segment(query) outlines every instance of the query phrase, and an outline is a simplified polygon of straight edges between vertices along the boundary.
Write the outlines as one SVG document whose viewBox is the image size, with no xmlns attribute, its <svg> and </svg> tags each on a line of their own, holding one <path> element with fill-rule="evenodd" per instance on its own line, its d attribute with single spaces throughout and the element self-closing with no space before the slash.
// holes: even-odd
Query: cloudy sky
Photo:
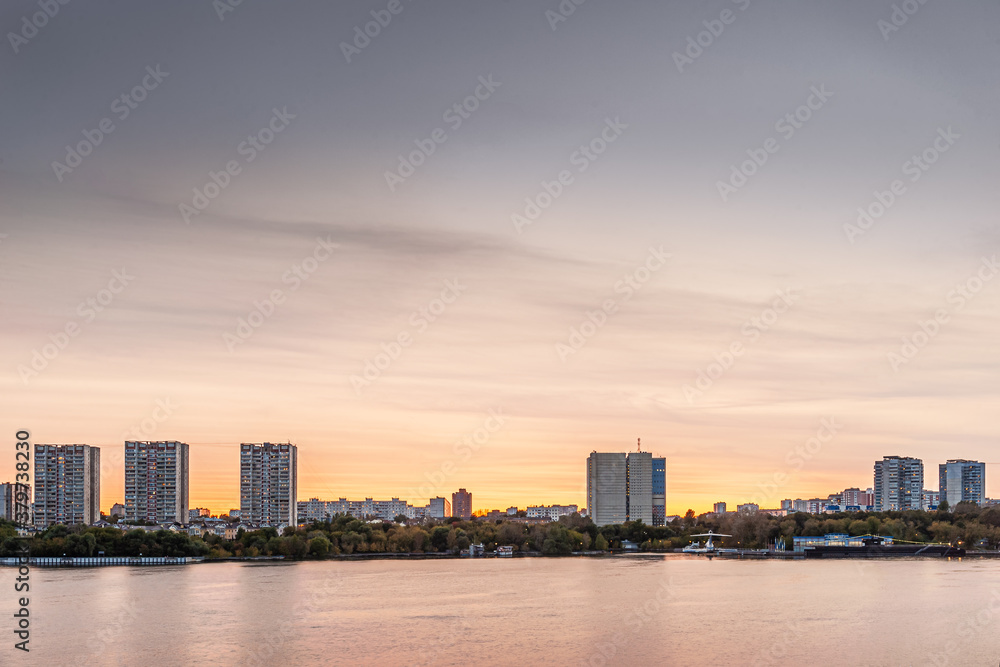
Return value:
<svg viewBox="0 0 1000 667">
<path fill-rule="evenodd" d="M 404 497 L 417 505 L 465 486 L 479 508 L 584 502 L 585 460 L 590 451 L 647 450 L 668 457 L 668 514 L 754 499 L 765 505 L 871 485 L 873 460 L 895 454 L 924 458 L 929 489 L 937 489 L 937 464 L 954 457 L 999 462 L 997 452 L 1000 139 L 1000 6 L 986 0 L 893 7 L 893 2 L 602 2 L 512 1 L 358 2 L 80 2 L 43 17 L 36 1 L 10 0 L 0 8 L 3 121 L 0 125 L 0 391 L 9 456 L 0 457 L 0 479 L 12 478 L 14 432 L 25 427 L 37 443 L 87 443 L 103 448 L 102 509 L 122 500 L 124 439 L 177 439 L 191 444 L 191 504 L 221 511 L 238 506 L 238 442 L 290 441 L 299 445 L 299 498 Z M 990 472 L 988 495 L 1000 496 L 998 476 Z"/>
</svg>

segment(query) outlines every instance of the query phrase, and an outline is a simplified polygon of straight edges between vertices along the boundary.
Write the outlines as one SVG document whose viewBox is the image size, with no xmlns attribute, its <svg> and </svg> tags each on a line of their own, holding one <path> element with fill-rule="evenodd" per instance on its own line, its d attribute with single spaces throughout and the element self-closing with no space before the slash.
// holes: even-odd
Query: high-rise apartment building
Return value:
<svg viewBox="0 0 1000 667">
<path fill-rule="evenodd" d="M 599 453 L 595 451 L 587 459 L 587 508 L 590 518 L 599 526 L 640 520 L 649 525 L 653 524 L 653 496 L 654 474 L 652 455 L 648 452 L 616 453 Z"/>
<path fill-rule="evenodd" d="M 430 498 L 427 510 L 427 516 L 431 518 L 440 519 L 449 518 L 453 516 L 451 503 L 446 498 L 440 497 Z"/>
<path fill-rule="evenodd" d="M 907 457 L 889 456 L 874 464 L 874 503 L 876 511 L 888 511 L 921 510 L 923 503 L 924 468 L 921 459 Z"/>
<path fill-rule="evenodd" d="M 93 524 L 100 520 L 100 448 L 86 445 L 54 445 L 36 444 L 34 465 L 35 497 L 33 505 L 35 526 L 41 528 L 56 524 Z"/>
<path fill-rule="evenodd" d="M 986 469 L 985 463 L 960 459 L 954 459 L 939 465 L 939 477 L 940 501 L 946 501 L 952 509 L 960 502 L 972 502 L 981 506 L 985 503 Z"/>
<path fill-rule="evenodd" d="M 462 488 L 452 494 L 452 516 L 458 517 L 467 520 L 471 518 L 472 514 L 472 494 Z"/>
<path fill-rule="evenodd" d="M 628 482 L 627 505 L 627 513 L 629 522 L 639 520 L 648 525 L 652 525 L 653 518 L 652 501 L 652 483 L 653 477 L 652 454 L 648 452 L 632 452 L 627 455 L 626 468 Z"/>
<path fill-rule="evenodd" d="M 666 459 L 661 457 L 654 457 L 652 460 L 652 526 L 664 526 L 666 514 Z"/>
<path fill-rule="evenodd" d="M 189 522 L 189 444 L 173 441 L 126 441 L 124 454 L 125 486 L 124 517 L 126 521 L 142 521 L 154 523 L 176 522 L 184 524 Z"/>
<path fill-rule="evenodd" d="M 13 521 L 15 514 L 15 483 L 0 483 L 0 519 Z"/>
<path fill-rule="evenodd" d="M 294 444 L 242 443 L 240 447 L 240 478 L 241 482 L 240 501 L 240 516 L 243 521 L 272 526 L 283 524 L 297 526 L 297 448 Z"/>
<path fill-rule="evenodd" d="M 591 519 L 599 526 L 624 523 L 627 519 L 628 502 L 627 469 L 626 453 L 599 453 L 595 451 L 590 454 L 587 460 L 587 508 Z"/>
<path fill-rule="evenodd" d="M 22 500 L 21 504 L 30 504 L 30 485 L 11 482 L 6 483 L 0 483 L 0 519 L 4 519 L 13 522 L 17 519 L 18 493 L 19 488 L 25 496 Z"/>
</svg>

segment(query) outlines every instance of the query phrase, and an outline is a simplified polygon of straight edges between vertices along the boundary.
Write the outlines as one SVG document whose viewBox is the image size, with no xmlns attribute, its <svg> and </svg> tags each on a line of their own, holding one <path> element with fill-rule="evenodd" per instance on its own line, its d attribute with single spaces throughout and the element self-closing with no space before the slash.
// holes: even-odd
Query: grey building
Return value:
<svg viewBox="0 0 1000 667">
<path fill-rule="evenodd" d="M 18 505 L 22 505 L 22 514 L 26 511 L 30 518 L 31 510 L 31 486 L 23 483 L 9 482 L 7 483 L 0 483 L 0 518 L 13 522 L 18 518 Z M 19 492 L 23 495 L 19 504 L 18 497 Z M 29 505 L 25 509 L 24 505 Z"/>
<path fill-rule="evenodd" d="M 627 469 L 626 453 L 599 453 L 595 451 L 587 458 L 587 507 L 590 518 L 599 526 L 624 523 L 627 519 L 628 504 Z"/>
<path fill-rule="evenodd" d="M 653 525 L 653 493 L 652 489 L 653 477 L 653 458 L 650 452 L 632 452 L 627 455 L 626 464 L 626 469 L 628 480 L 627 509 L 628 520 L 633 521 L 640 520 L 647 525 Z"/>
<path fill-rule="evenodd" d="M 431 518 L 442 519 L 449 518 L 453 515 L 451 502 L 448 499 L 441 497 L 430 498 L 427 508 L 427 516 Z"/>
<path fill-rule="evenodd" d="M 959 459 L 955 459 L 939 465 L 940 501 L 946 501 L 952 509 L 960 502 L 972 502 L 981 506 L 985 503 L 986 469 L 986 463 Z"/>
<path fill-rule="evenodd" d="M 35 526 L 41 528 L 56 524 L 93 524 L 100 520 L 100 448 L 86 445 L 56 445 L 36 444 L 34 465 L 35 495 L 33 506 Z"/>
<path fill-rule="evenodd" d="M 587 458 L 587 510 L 594 523 L 600 526 L 638 520 L 653 526 L 654 471 L 652 454 L 647 452 L 617 453 L 599 453 L 595 451 Z"/>
<path fill-rule="evenodd" d="M 126 441 L 124 461 L 125 473 L 125 490 L 124 517 L 126 521 L 144 521 L 156 523 L 176 522 L 184 524 L 189 523 L 189 444 L 172 441 L 150 442 L 146 441 Z"/>
<path fill-rule="evenodd" d="M 874 464 L 874 503 L 876 511 L 898 511 L 923 509 L 924 469 L 922 460 L 910 457 L 888 456 Z"/>
<path fill-rule="evenodd" d="M 269 526 L 276 526 L 280 524 L 297 526 L 297 447 L 291 444 L 253 443 L 241 443 L 240 448 L 240 516 L 243 521 Z"/>
</svg>

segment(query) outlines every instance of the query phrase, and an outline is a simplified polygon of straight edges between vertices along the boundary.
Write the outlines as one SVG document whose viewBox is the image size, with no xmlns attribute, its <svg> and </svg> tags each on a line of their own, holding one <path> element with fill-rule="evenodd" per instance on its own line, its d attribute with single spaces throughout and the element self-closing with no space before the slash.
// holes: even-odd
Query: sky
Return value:
<svg viewBox="0 0 1000 667">
<path fill-rule="evenodd" d="M 888 454 L 923 458 L 927 489 L 937 489 L 937 465 L 953 457 L 987 461 L 988 496 L 1000 497 L 996 417 L 1000 364 L 998 178 L 1000 174 L 1000 7 L 995 2 L 927 3 L 716 0 L 705 3 L 637 1 L 365 2 L 77 2 L 44 17 L 35 1 L 2 3 L 0 163 L 0 441 L 0 481 L 13 478 L 15 431 L 26 428 L 34 442 L 102 447 L 102 510 L 122 500 L 124 440 L 178 440 L 191 444 L 191 507 L 238 508 L 238 443 L 291 441 L 299 447 L 299 498 L 404 498 L 417 505 L 467 487 L 475 509 L 585 502 L 585 460 L 591 451 L 649 451 L 668 458 L 667 514 L 752 500 L 766 506 L 872 485 L 872 463 Z"/>
</svg>

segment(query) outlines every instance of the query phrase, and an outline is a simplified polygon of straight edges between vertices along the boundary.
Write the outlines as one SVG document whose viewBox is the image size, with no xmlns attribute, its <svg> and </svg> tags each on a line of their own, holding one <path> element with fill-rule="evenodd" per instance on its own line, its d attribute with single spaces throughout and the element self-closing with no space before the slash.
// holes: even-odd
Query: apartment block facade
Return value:
<svg viewBox="0 0 1000 667">
<path fill-rule="evenodd" d="M 243 521 L 269 526 L 284 524 L 291 526 L 297 525 L 297 448 L 294 444 L 250 443 L 241 443 L 240 448 L 240 516 Z"/>
<path fill-rule="evenodd" d="M 924 473 L 923 462 L 919 459 L 909 457 L 889 456 L 874 464 L 874 503 L 876 511 L 890 511 L 921 510 L 923 505 Z"/>
<path fill-rule="evenodd" d="M 528 506 L 526 509 L 526 518 L 533 519 L 546 519 L 555 521 L 561 517 L 571 515 L 579 511 L 577 505 L 565 505 L 567 506 L 557 505 L 546 506 Z"/>
<path fill-rule="evenodd" d="M 34 496 L 33 510 L 35 527 L 42 528 L 56 524 L 72 525 L 77 524 L 90 525 L 100 520 L 100 448 L 87 445 L 58 445 L 36 444 L 34 466 Z"/>
<path fill-rule="evenodd" d="M 23 505 L 28 504 L 27 510 L 30 516 L 31 504 L 31 485 L 22 483 L 10 482 L 6 483 L 0 483 L 0 518 L 13 522 L 18 518 L 18 505 L 21 504 L 23 513 L 25 509 Z M 19 501 L 19 493 L 21 497 Z"/>
<path fill-rule="evenodd" d="M 453 516 L 451 502 L 447 499 L 442 497 L 430 498 L 426 513 L 429 518 L 440 519 L 448 518 Z"/>
<path fill-rule="evenodd" d="M 452 493 L 452 516 L 458 517 L 466 520 L 471 518 L 472 514 L 472 494 L 462 487 L 458 492 Z"/>
<path fill-rule="evenodd" d="M 986 470 L 986 463 L 961 459 L 953 459 L 939 466 L 939 479 L 940 501 L 947 501 L 952 510 L 960 502 L 971 502 L 981 506 L 985 504 Z"/>
<path fill-rule="evenodd" d="M 652 457 L 652 480 L 651 484 L 652 492 L 652 526 L 664 526 L 666 514 L 666 459 L 662 457 Z"/>
<path fill-rule="evenodd" d="M 176 522 L 184 524 L 189 522 L 189 444 L 173 441 L 126 441 L 124 454 L 125 486 L 124 517 L 126 521 L 142 521 L 156 523 Z"/>
</svg>

